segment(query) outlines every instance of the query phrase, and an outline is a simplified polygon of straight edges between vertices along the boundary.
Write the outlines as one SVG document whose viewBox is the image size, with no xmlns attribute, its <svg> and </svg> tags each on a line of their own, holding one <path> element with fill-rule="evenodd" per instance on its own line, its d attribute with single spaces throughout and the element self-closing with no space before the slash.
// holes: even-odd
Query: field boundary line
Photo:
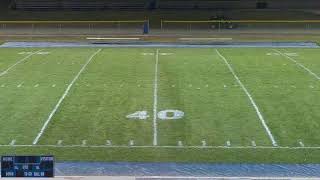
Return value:
<svg viewBox="0 0 320 180">
<path fill-rule="evenodd" d="M 269 128 L 263 116 L 253 98 L 247 89 L 241 81 L 240 79 L 235 72 L 231 65 L 225 57 L 216 49 L 215 50 L 218 55 L 224 62 L 227 66 L 229 70 L 233 75 L 237 82 L 243 90 L 249 99 L 259 118 L 259 119 L 268 135 L 270 140 L 271 140 L 273 146 L 278 146 L 276 141 Z"/>
<path fill-rule="evenodd" d="M 0 73 L 0 77 L 8 73 L 8 71 L 9 71 L 17 65 L 23 62 L 32 56 L 44 50 L 45 49 L 42 49 L 40 50 L 30 54 L 19 60 L 15 63 L 7 68 L 7 69 Z"/>
<path fill-rule="evenodd" d="M 293 62 L 297 65 L 301 67 L 303 69 L 309 73 L 317 79 L 320 80 L 320 77 L 315 73 L 308 68 L 306 67 L 302 64 L 298 62 L 298 61 L 291 57 L 285 54 L 278 50 L 274 49 L 271 49 L 274 51 L 278 53 L 282 56 L 285 57 Z"/>
<path fill-rule="evenodd" d="M 64 93 L 59 100 L 52 111 L 51 112 L 48 117 L 41 129 L 37 136 L 36 137 L 33 142 L 33 144 L 37 144 L 42 135 L 47 127 L 52 118 L 58 109 L 65 98 L 69 92 L 74 83 L 76 82 L 80 75 L 85 69 L 86 67 L 92 60 L 102 49 L 99 49 L 99 50 L 93 53 L 77 74 L 68 86 Z"/>
<path fill-rule="evenodd" d="M 269 179 L 278 180 L 288 180 L 292 179 L 297 180 L 319 180 L 319 178 L 315 177 L 298 177 L 290 176 L 286 177 L 270 176 L 263 177 L 247 176 L 207 176 L 209 177 L 201 176 L 134 176 L 135 179 L 140 179 L 145 180 L 149 179 L 150 180 L 155 180 L 159 179 L 168 180 L 177 180 L 181 179 L 190 180 L 196 180 L 194 179 L 201 180 L 213 180 L 220 179 L 237 180 L 241 179 L 252 180 L 271 180 Z M 55 176 L 58 177 L 64 177 L 62 176 Z"/>
<path fill-rule="evenodd" d="M 68 145 L 59 145 L 55 144 L 49 145 L 50 144 L 45 145 L 31 144 L 17 144 L 13 145 L 8 144 L 4 145 L 0 145 L 0 147 L 44 147 L 65 148 L 129 148 L 127 149 L 134 148 L 141 148 L 162 149 L 319 149 L 320 151 L 320 146 L 303 146 L 305 147 L 297 146 L 200 146 L 156 146 L 150 145 L 146 146 L 140 145 L 142 146 L 136 145 L 131 146 L 129 145 L 84 145 L 80 144 Z"/>
<path fill-rule="evenodd" d="M 158 89 L 158 71 L 159 53 L 159 49 L 157 49 L 156 52 L 155 68 L 154 81 L 154 85 L 153 104 L 153 146 L 157 146 L 158 145 L 157 136 L 157 113 Z"/>
</svg>

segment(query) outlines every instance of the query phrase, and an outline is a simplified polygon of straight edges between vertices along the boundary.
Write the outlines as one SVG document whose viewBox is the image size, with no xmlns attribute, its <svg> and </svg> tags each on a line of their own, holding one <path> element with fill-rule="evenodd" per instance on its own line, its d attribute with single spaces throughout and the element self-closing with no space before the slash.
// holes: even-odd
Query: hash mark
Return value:
<svg viewBox="0 0 320 180">
<path fill-rule="evenodd" d="M 231 142 L 229 140 L 226 142 L 226 146 L 229 147 L 231 146 Z"/>
<path fill-rule="evenodd" d="M 109 140 L 106 140 L 106 144 L 107 146 L 111 146 L 112 144 L 113 143 Z"/>
<path fill-rule="evenodd" d="M 11 146 L 15 145 L 16 141 L 14 138 L 10 143 Z"/>
<path fill-rule="evenodd" d="M 62 145 L 62 140 L 58 140 L 57 145 Z"/>
<path fill-rule="evenodd" d="M 207 146 L 207 144 L 205 140 L 202 140 L 202 145 L 203 147 Z"/>
<path fill-rule="evenodd" d="M 299 145 L 302 147 L 304 147 L 305 146 L 303 142 L 301 141 L 299 141 Z"/>
<path fill-rule="evenodd" d="M 130 140 L 129 143 L 130 146 L 133 146 L 134 145 L 134 141 L 132 140 Z"/>
<path fill-rule="evenodd" d="M 86 146 L 87 142 L 87 140 L 83 140 L 82 142 L 82 146 Z"/>
<path fill-rule="evenodd" d="M 253 147 L 256 147 L 256 143 L 257 142 L 253 141 L 251 143 Z"/>
<path fill-rule="evenodd" d="M 19 89 L 21 87 L 23 83 L 22 83 L 17 86 Z"/>
<path fill-rule="evenodd" d="M 178 146 L 181 146 L 179 147 L 183 146 L 183 145 L 182 141 L 178 141 Z"/>
</svg>

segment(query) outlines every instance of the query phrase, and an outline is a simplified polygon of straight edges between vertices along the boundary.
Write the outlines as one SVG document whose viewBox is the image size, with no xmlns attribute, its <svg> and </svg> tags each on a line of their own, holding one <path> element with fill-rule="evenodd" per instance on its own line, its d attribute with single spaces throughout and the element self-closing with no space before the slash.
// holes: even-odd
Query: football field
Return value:
<svg viewBox="0 0 320 180">
<path fill-rule="evenodd" d="M 11 154 L 53 154 L 60 160 L 117 161 L 152 161 L 203 162 L 320 162 L 320 53 L 319 49 L 296 48 L 151 48 L 0 48 L 0 155 Z"/>
</svg>

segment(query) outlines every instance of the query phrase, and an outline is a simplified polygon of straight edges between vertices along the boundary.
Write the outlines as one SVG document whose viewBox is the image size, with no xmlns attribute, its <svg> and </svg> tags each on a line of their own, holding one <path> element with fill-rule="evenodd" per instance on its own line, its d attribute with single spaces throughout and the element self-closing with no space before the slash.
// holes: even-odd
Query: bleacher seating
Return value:
<svg viewBox="0 0 320 180">
<path fill-rule="evenodd" d="M 102 9 L 145 9 L 147 5 L 147 0 L 145 0 L 137 1 L 133 2 L 129 0 L 113 0 L 111 1 L 97 0 L 46 0 L 14 0 L 13 6 L 11 6 L 15 9 L 22 10 L 53 10 L 62 9 L 83 10 L 88 10 L 93 9 L 91 10 Z"/>
<path fill-rule="evenodd" d="M 163 9 L 221 9 L 226 8 L 241 7 L 241 4 L 244 2 L 240 2 L 239 0 L 204 0 L 200 1 L 194 0 L 184 0 L 186 1 L 180 0 L 160 0 L 158 4 L 158 8 Z M 250 1 L 253 2 L 255 1 Z"/>
</svg>

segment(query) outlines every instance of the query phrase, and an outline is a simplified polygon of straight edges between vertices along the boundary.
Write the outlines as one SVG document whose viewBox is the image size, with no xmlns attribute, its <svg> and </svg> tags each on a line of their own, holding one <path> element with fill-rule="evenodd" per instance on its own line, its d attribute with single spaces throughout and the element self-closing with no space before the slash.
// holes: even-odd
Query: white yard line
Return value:
<svg viewBox="0 0 320 180">
<path fill-rule="evenodd" d="M 216 52 L 219 56 L 224 62 L 227 66 L 232 74 L 249 99 L 252 105 L 255 110 L 257 115 L 269 137 L 269 138 L 271 141 L 273 146 L 277 146 L 277 143 L 270 130 L 267 124 L 266 123 L 264 118 L 257 105 L 249 92 L 243 84 L 239 78 L 236 74 L 232 67 L 229 63 L 227 59 L 222 55 L 220 53 L 216 48 Z"/>
<path fill-rule="evenodd" d="M 285 57 L 290 60 L 303 69 L 313 76 L 317 79 L 320 80 L 320 77 L 315 73 L 300 63 L 291 57 L 285 54 L 278 50 L 274 49 L 272 50 L 278 53 L 284 57 Z"/>
<path fill-rule="evenodd" d="M 92 60 L 101 50 L 100 48 L 99 50 L 92 54 L 85 64 L 83 66 L 78 73 L 71 82 L 68 86 L 64 93 L 61 97 L 57 103 L 54 108 L 49 115 L 47 119 L 42 127 L 40 131 L 36 137 L 33 142 L 33 144 L 37 144 L 40 138 L 44 132 L 48 125 L 54 115 L 65 98 L 69 92 L 71 88 L 76 81 L 79 77 L 81 73 L 85 70 L 86 67 Z"/>
<path fill-rule="evenodd" d="M 158 96 L 157 98 L 158 90 L 158 71 L 159 53 L 159 49 L 157 49 L 156 52 L 155 70 L 154 79 L 154 91 L 153 98 L 154 96 L 153 110 L 153 146 L 157 146 L 158 145 L 157 138 L 157 104 Z"/>
<path fill-rule="evenodd" d="M 224 146 L 154 146 L 152 145 L 148 146 L 144 146 L 132 145 L 134 146 L 126 145 L 84 145 L 80 144 L 68 145 L 60 145 L 56 144 L 50 145 L 27 144 L 23 145 L 19 145 L 13 144 L 15 145 L 6 144 L 2 144 L 0 147 L 33 147 L 37 148 L 42 147 L 63 148 L 126 148 L 130 149 L 132 148 L 136 148 L 167 149 L 298 149 L 296 150 L 303 149 L 319 149 L 320 151 L 320 146 L 303 146 L 305 147 L 297 146 L 254 146 L 256 147 L 250 146 L 228 146 L 230 147 Z"/>
<path fill-rule="evenodd" d="M 17 65 L 21 63 L 26 60 L 33 55 L 38 53 L 44 50 L 42 49 L 40 50 L 30 54 L 19 60 L 14 64 L 7 68 L 7 69 L 0 73 L 0 77 L 4 75 L 13 68 Z"/>
</svg>

